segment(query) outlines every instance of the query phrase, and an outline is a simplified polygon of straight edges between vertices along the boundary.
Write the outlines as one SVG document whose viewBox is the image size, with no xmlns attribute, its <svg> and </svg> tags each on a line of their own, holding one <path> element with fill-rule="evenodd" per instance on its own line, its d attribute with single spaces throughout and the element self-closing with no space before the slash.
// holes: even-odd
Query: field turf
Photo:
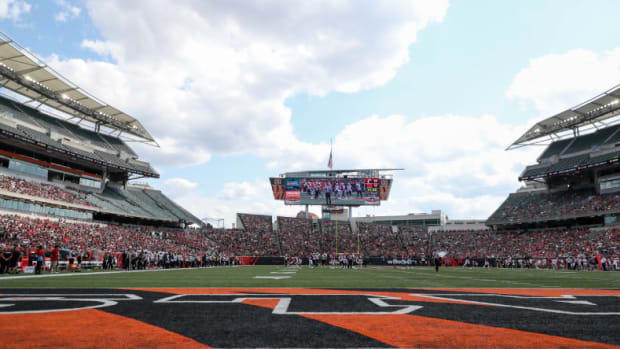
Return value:
<svg viewBox="0 0 620 349">
<path fill-rule="evenodd" d="M 515 269 L 443 268 L 437 273 L 431 268 L 412 268 L 372 267 L 350 270 L 324 267 L 310 268 L 306 266 L 301 267 L 265 266 L 238 266 L 195 269 L 156 271 L 111 273 L 107 272 L 92 272 L 70 273 L 70 276 L 57 276 L 37 278 L 27 277 L 0 277 L 0 288 L 26 288 L 30 287 L 47 288 L 109 288 L 132 287 L 289 287 L 342 288 L 434 288 L 459 287 L 494 288 L 579 288 L 620 289 L 620 272 L 589 272 Z M 280 279 L 264 278 L 266 277 L 283 277 Z"/>
<path fill-rule="evenodd" d="M 539 270 L 442 268 L 438 274 L 432 268 L 374 267 L 355 269 L 268 266 L 241 266 L 197 269 L 121 272 L 88 272 L 42 275 L 0 276 L 0 347 L 39 348 L 237 348 L 241 347 L 286 348 L 294 347 L 371 348 L 399 347 L 466 348 L 609 348 L 620 346 L 620 273 Z"/>
</svg>

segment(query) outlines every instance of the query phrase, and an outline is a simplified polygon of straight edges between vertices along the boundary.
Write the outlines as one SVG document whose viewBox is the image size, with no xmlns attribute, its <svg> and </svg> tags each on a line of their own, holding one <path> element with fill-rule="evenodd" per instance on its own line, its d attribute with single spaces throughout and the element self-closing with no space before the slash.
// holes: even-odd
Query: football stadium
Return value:
<svg viewBox="0 0 620 349">
<path fill-rule="evenodd" d="M 37 43 L 20 43 L 4 33 L 0 36 L 0 344 L 7 348 L 298 348 L 386 348 L 613 348 L 620 344 L 620 85 L 592 95 L 576 106 L 541 117 L 516 140 L 506 140 L 506 157 L 521 148 L 540 149 L 514 180 L 521 184 L 485 219 L 450 219 L 445 211 L 362 215 L 355 211 L 371 212 L 391 203 L 401 172 L 418 164 L 400 163 L 398 168 L 334 168 L 331 151 L 323 169 L 274 168 L 273 175 L 262 180 L 274 196 L 267 198 L 297 215 L 238 210 L 230 227 L 202 218 L 154 185 L 162 176 L 139 150 L 149 146 L 148 154 L 167 151 L 167 142 L 158 142 L 139 115 L 130 115 L 74 83 L 28 49 Z"/>
</svg>

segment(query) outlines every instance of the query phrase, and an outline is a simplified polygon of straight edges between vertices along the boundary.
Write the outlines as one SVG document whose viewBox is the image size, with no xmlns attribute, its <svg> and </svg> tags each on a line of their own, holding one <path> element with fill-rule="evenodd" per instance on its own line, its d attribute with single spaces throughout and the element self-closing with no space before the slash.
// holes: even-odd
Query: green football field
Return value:
<svg viewBox="0 0 620 349">
<path fill-rule="evenodd" d="M 10 277 L 4 276 L 0 277 L 0 288 L 49 287 L 70 288 L 145 287 L 309 287 L 332 288 L 397 288 L 404 287 L 427 288 L 460 287 L 491 288 L 589 288 L 620 289 L 620 272 L 593 272 L 513 269 L 451 268 L 443 268 L 437 273 L 431 268 L 411 268 L 371 267 L 351 270 L 325 267 L 321 268 L 270 266 L 239 266 L 196 269 L 117 272 L 82 272 L 40 277 L 29 275 Z"/>
</svg>

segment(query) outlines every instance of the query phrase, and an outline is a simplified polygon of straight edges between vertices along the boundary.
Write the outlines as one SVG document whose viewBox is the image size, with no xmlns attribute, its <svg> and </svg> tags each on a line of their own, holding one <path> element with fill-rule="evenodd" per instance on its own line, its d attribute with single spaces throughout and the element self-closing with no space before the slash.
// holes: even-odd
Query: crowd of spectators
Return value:
<svg viewBox="0 0 620 349">
<path fill-rule="evenodd" d="M 402 242 L 398 239 L 398 235 L 392 231 L 392 227 L 389 225 L 369 223 L 362 222 L 358 224 L 358 229 L 360 237 L 360 245 L 366 256 L 401 256 L 404 252 Z"/>
<path fill-rule="evenodd" d="M 405 226 L 398 226 L 399 233 L 399 237 L 402 242 L 407 255 L 412 256 L 423 256 L 429 254 L 429 233 L 424 229 L 419 227 Z"/>
<path fill-rule="evenodd" d="M 332 220 L 320 220 L 320 226 L 319 243 L 322 251 L 335 252 L 356 252 L 358 247 L 357 236 L 353 235 L 349 222 Z"/>
<path fill-rule="evenodd" d="M 272 217 L 268 215 L 263 215 L 247 214 L 237 213 L 238 216 L 243 226 L 244 230 L 250 231 L 261 232 L 269 232 L 273 231 Z"/>
<path fill-rule="evenodd" d="M 307 219 L 278 217 L 278 231 L 266 230 L 253 231 L 242 229 L 186 230 L 135 225 L 131 226 L 58 220 L 15 215 L 0 215 L 0 262 L 7 267 L 10 263 L 3 260 L 12 257 L 14 249 L 37 249 L 41 245 L 48 254 L 55 245 L 78 256 L 96 256 L 117 265 L 130 269 L 140 269 L 149 266 L 174 267 L 180 264 L 202 265 L 217 261 L 223 263 L 239 256 L 287 256 L 306 257 L 311 255 L 359 252 L 366 257 L 407 258 L 427 258 L 434 253 L 444 252 L 446 257 L 458 260 L 471 259 L 483 260 L 487 259 L 502 260 L 505 265 L 512 265 L 512 260 L 544 260 L 561 259 L 565 261 L 587 259 L 599 254 L 613 260 L 620 254 L 620 229 L 590 228 L 556 229 L 522 232 L 466 231 L 437 232 L 430 234 L 418 228 L 400 226 L 396 229 L 388 225 L 359 223 L 358 232 L 353 233 L 349 224 L 345 222 L 323 221 L 318 225 Z"/>
<path fill-rule="evenodd" d="M 464 258 L 468 257 L 481 259 L 488 258 L 530 258 L 541 259 L 562 258 L 582 256 L 592 256 L 600 253 L 611 256 L 620 254 L 620 230 L 614 229 L 591 230 L 587 228 L 574 228 L 572 229 L 550 229 L 526 232 L 494 232 L 490 231 L 474 232 L 452 232 L 436 233 L 431 236 L 431 251 L 443 251 L 448 256 L 456 258 Z"/>
<path fill-rule="evenodd" d="M 191 232 L 171 229 L 162 229 L 145 226 L 138 226 L 126 227 L 108 224 L 73 222 L 15 215 L 1 215 L 0 220 L 0 245 L 4 248 L 19 246 L 24 249 L 42 246 L 46 251 L 50 251 L 55 245 L 59 245 L 65 250 L 79 256 L 88 255 L 123 253 L 130 255 L 160 256 L 166 254 L 177 256 L 184 256 L 188 259 L 199 258 L 201 253 L 215 253 L 219 252 L 216 244 L 205 237 L 201 237 L 203 233 L 198 231 Z"/>
<path fill-rule="evenodd" d="M 519 193 L 511 194 L 497 210 L 493 213 L 489 219 L 490 223 L 496 222 L 500 223 L 509 222 L 517 223 L 553 219 L 590 214 L 620 209 L 620 195 L 616 193 L 606 194 L 597 194 L 592 190 L 586 189 L 548 193 Z"/>
<path fill-rule="evenodd" d="M 41 183 L 16 177 L 8 176 L 0 174 L 0 189 L 6 190 L 15 193 L 38 197 L 50 200 L 61 201 L 88 206 L 95 206 L 83 200 L 78 194 L 72 193 L 57 186 L 51 184 Z"/>
<path fill-rule="evenodd" d="M 313 219 L 285 217 L 278 217 L 278 233 L 281 250 L 284 255 L 295 256 L 304 256 L 321 251 L 319 240 L 320 242 L 318 229 L 313 228 Z"/>
<path fill-rule="evenodd" d="M 235 256 L 276 256 L 280 255 L 277 238 L 272 231 L 250 231 L 239 229 L 219 229 L 215 230 L 210 230 L 205 232 L 205 237 L 217 245 L 219 251 L 225 254 Z"/>
</svg>

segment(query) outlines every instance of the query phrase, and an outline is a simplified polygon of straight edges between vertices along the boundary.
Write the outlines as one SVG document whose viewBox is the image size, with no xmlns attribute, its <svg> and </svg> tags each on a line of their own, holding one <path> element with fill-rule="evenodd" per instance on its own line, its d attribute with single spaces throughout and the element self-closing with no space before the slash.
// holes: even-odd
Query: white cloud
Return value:
<svg viewBox="0 0 620 349">
<path fill-rule="evenodd" d="M 447 9 L 447 1 L 395 1 L 387 3 L 372 1 L 228 1 L 224 2 L 186 1 L 134 2 L 133 1 L 89 1 L 87 7 L 93 21 L 103 36 L 103 40 L 84 40 L 81 46 L 111 59 L 112 63 L 74 59 L 51 61 L 51 65 L 87 90 L 140 119 L 169 153 L 139 148 L 157 167 L 199 164 L 209 160 L 212 154 L 230 155 L 252 152 L 266 157 L 286 149 L 300 149 L 312 146 L 301 142 L 294 137 L 290 119 L 292 114 L 283 102 L 293 94 L 304 92 L 321 95 L 334 91 L 351 92 L 383 85 L 393 77 L 398 69 L 409 60 L 408 47 L 415 42 L 417 33 L 431 23 L 441 21 Z"/>
<path fill-rule="evenodd" d="M 231 227 L 231 224 L 236 222 L 236 213 L 240 212 L 245 213 L 249 213 L 273 215 L 274 219 L 278 215 L 292 216 L 298 212 L 301 208 L 292 206 L 284 206 L 282 202 L 278 202 L 272 199 L 272 195 L 269 183 L 266 181 L 252 182 L 243 181 L 225 183 L 222 190 L 217 194 L 213 196 L 204 196 L 192 190 L 188 191 L 181 195 L 169 194 L 173 199 L 182 206 L 201 218 L 208 218 L 212 224 L 217 219 L 224 219 L 226 227 Z"/>
<path fill-rule="evenodd" d="M 0 19 L 4 19 L 19 20 L 22 15 L 30 12 L 31 6 L 28 2 L 20 0 L 0 0 Z"/>
<path fill-rule="evenodd" d="M 405 171 L 395 172 L 395 179 L 390 198 L 380 206 L 355 209 L 355 215 L 403 214 L 415 212 L 429 212 L 434 209 L 440 209 L 453 218 L 487 218 L 510 193 L 518 187 L 517 177 L 525 166 L 533 162 L 539 152 L 540 148 L 524 148 L 507 152 L 503 149 L 524 130 L 525 124 L 517 127 L 499 123 L 494 116 L 476 117 L 449 115 L 410 120 L 402 116 L 394 115 L 385 117 L 373 116 L 358 121 L 346 127 L 334 138 L 334 168 L 404 167 Z M 267 178 L 256 182 L 234 182 L 226 183 L 220 193 L 212 197 L 205 197 L 195 193 L 178 198 L 179 202 L 198 215 L 225 217 L 227 222 L 233 222 L 236 212 L 295 215 L 302 207 L 285 207 L 282 201 L 274 201 Z M 299 168 L 325 168 L 330 145 L 307 145 L 282 153 L 282 157 L 272 157 L 271 161 L 279 168 L 288 168 L 287 164 L 294 157 Z M 310 154 L 318 148 L 321 152 L 317 158 L 301 156 L 293 153 Z"/>
<path fill-rule="evenodd" d="M 172 196 L 173 197 L 177 197 L 185 195 L 190 193 L 195 190 L 199 183 L 189 181 L 189 180 L 182 178 L 170 178 L 164 182 L 164 192 Z"/>
<path fill-rule="evenodd" d="M 530 103 L 545 117 L 553 115 L 587 100 L 616 85 L 620 80 L 620 47 L 612 50 L 599 53 L 582 49 L 569 51 L 562 54 L 552 54 L 532 59 L 527 67 L 523 68 L 514 78 L 510 87 L 507 92 L 507 97 L 526 103 Z"/>
<path fill-rule="evenodd" d="M 161 2 L 90 1 L 88 11 L 105 39 L 97 41 L 85 40 L 81 46 L 113 60 L 108 62 L 52 58 L 49 64 L 95 95 L 138 117 L 157 138 L 162 149 L 138 148 L 138 152 L 157 166 L 181 166 L 207 162 L 213 154 L 258 154 L 274 169 L 325 168 L 330 145 L 304 142 L 297 139 L 290 120 L 291 112 L 284 104 L 285 99 L 300 92 L 322 95 L 333 91 L 352 92 L 384 85 L 408 59 L 408 47 L 415 42 L 417 33 L 431 23 L 441 21 L 447 8 L 447 1 L 388 2 L 330 1 L 271 2 L 215 2 L 191 1 L 168 4 Z M 403 116 L 371 116 L 347 126 L 334 139 L 334 167 L 406 167 L 406 171 L 397 174 L 390 200 L 377 209 L 358 209 L 357 214 L 398 214 L 443 209 L 452 217 L 487 217 L 517 185 L 517 174 L 537 156 L 531 149 L 505 152 L 505 147 L 525 129 L 501 124 L 492 116 L 444 115 L 413 120 Z M 293 215 L 300 209 L 274 200 L 268 182 L 244 181 L 224 184 L 220 192 L 207 197 L 193 190 L 170 192 L 174 199 L 200 217 L 225 218 L 230 226 L 236 212 Z"/>
<path fill-rule="evenodd" d="M 238 199 L 243 200 L 251 200 L 259 198 L 259 194 L 263 188 L 269 184 L 261 182 L 259 183 L 237 182 L 230 182 L 226 183 L 218 196 L 218 199 L 229 200 L 234 200 Z"/>
<path fill-rule="evenodd" d="M 535 158 L 540 149 L 524 149 L 506 152 L 505 147 L 524 130 L 525 124 L 517 127 L 499 123 L 495 117 L 487 115 L 478 117 L 447 115 L 410 120 L 402 116 L 395 115 L 386 117 L 373 116 L 348 125 L 334 140 L 334 160 L 336 168 L 361 168 L 376 167 L 393 168 L 404 167 L 405 171 L 395 173 L 394 187 L 390 198 L 381 209 L 361 209 L 360 213 L 387 213 L 428 212 L 433 209 L 441 209 L 454 217 L 467 218 L 471 217 L 486 218 L 505 198 L 507 193 L 515 190 L 518 186 L 517 178 L 521 170 Z"/>
<path fill-rule="evenodd" d="M 118 57 L 118 56 L 122 55 L 122 47 L 113 43 L 107 41 L 91 40 L 82 40 L 81 47 L 91 50 L 96 53 L 102 56 Z"/>
<path fill-rule="evenodd" d="M 66 0 L 55 0 L 60 8 L 60 11 L 55 13 L 54 20 L 58 22 L 65 22 L 68 20 L 78 18 L 81 12 L 81 8 L 73 5 Z"/>
</svg>

